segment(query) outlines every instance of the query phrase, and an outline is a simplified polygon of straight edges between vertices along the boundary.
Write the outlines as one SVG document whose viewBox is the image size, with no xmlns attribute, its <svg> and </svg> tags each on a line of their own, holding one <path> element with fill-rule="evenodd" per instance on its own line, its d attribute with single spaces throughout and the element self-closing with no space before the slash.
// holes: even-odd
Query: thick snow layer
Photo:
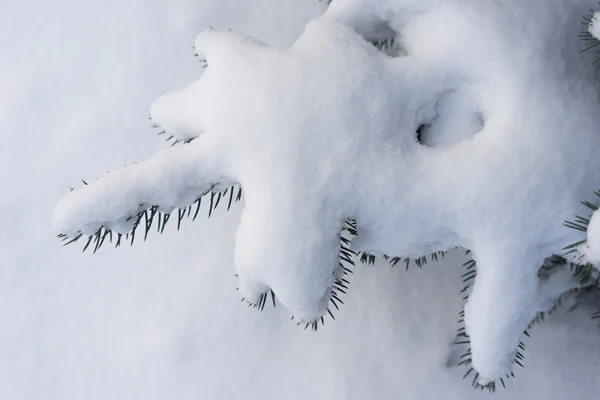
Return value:
<svg viewBox="0 0 600 400">
<path fill-rule="evenodd" d="M 445 89 L 443 74 L 424 74 L 421 67 L 408 57 L 392 61 L 351 30 L 327 19 L 311 22 L 291 51 L 276 51 L 231 32 L 205 31 L 196 38 L 195 49 L 209 64 L 201 80 L 184 90 L 162 96 L 152 107 L 153 121 L 169 131 L 169 127 L 203 126 L 206 132 L 190 144 L 168 150 L 143 163 L 114 172 L 71 193 L 60 202 L 54 214 L 55 224 L 60 232 L 73 236 L 93 233 L 101 227 L 110 228 L 113 220 L 120 221 L 156 204 L 168 213 L 174 206 L 186 207 L 207 190 L 223 175 L 241 183 L 245 191 L 245 208 L 236 241 L 236 266 L 240 279 L 240 292 L 254 304 L 270 288 L 299 321 L 318 319 L 327 312 L 339 254 L 339 233 L 345 218 L 353 216 L 369 205 L 353 194 L 356 187 L 367 185 L 382 171 L 402 157 L 403 149 L 415 143 L 412 135 L 395 135 L 396 130 L 414 132 L 422 114 L 431 113 L 436 93 Z M 387 112 L 387 104 L 404 105 L 407 109 L 404 114 L 392 115 Z M 397 176 L 381 177 L 383 185 L 398 186 L 394 180 Z M 195 112 L 173 112 L 191 101 Z M 419 96 L 407 96 L 407 90 L 416 84 L 419 88 Z M 392 192 L 380 197 L 391 199 Z M 348 102 L 347 88 L 352 88 Z M 328 107 L 333 112 L 322 115 Z"/>
<path fill-rule="evenodd" d="M 578 231 L 563 228 L 562 221 L 582 210 L 578 200 L 600 185 L 595 172 L 600 166 L 596 84 L 590 63 L 579 55 L 573 23 L 586 4 L 554 0 L 550 12 L 540 13 L 541 2 L 516 3 L 510 7 L 489 1 L 472 4 L 468 1 L 440 2 L 337 0 L 324 16 L 311 22 L 290 49 L 275 49 L 233 32 L 206 30 L 197 37 L 194 50 L 209 65 L 200 80 L 183 90 L 162 96 L 152 107 L 152 120 L 177 137 L 199 137 L 186 148 L 168 150 L 148 161 L 103 178 L 66 196 L 58 205 L 53 218 L 59 231 L 68 235 L 89 234 L 155 204 L 166 210 L 188 206 L 222 176 L 243 185 L 247 200 L 236 237 L 235 256 L 240 292 L 254 304 L 270 289 L 299 321 L 315 320 L 327 313 L 339 255 L 339 233 L 346 218 L 356 218 L 359 230 L 355 249 L 410 257 L 463 245 L 472 250 L 478 265 L 477 279 L 464 311 L 475 367 L 484 382 L 510 374 L 515 350 L 524 330 L 537 313 L 538 270 L 544 259 L 580 238 Z M 382 25 L 396 31 L 407 56 L 390 59 L 350 28 L 371 38 L 381 38 Z M 430 148 L 415 141 L 419 125 L 427 124 L 427 142 L 439 147 Z"/>
<path fill-rule="evenodd" d="M 421 270 L 404 271 L 384 265 L 356 268 L 349 293 L 338 316 L 315 335 L 281 322 L 290 314 L 280 307 L 257 314 L 240 303 L 231 255 L 240 215 L 217 212 L 212 218 L 183 226 L 178 234 L 173 227 L 132 247 L 81 255 L 80 248 L 58 246 L 48 219 L 56 202 L 70 186 L 81 186 L 79 178 L 103 177 L 107 168 L 146 158 L 165 145 L 148 126 L 148 109 L 152 100 L 167 88 L 180 87 L 200 71 L 189 44 L 202 27 L 232 28 L 259 37 L 269 44 L 288 45 L 301 31 L 307 20 L 323 10 L 323 3 L 300 0 L 126 1 L 56 1 L 5 2 L 0 15 L 0 42 L 4 51 L 0 61 L 1 150 L 0 165 L 0 219 L 5 227 L 0 235 L 0 306 L 0 398 L 5 399 L 248 399 L 419 399 L 474 400 L 483 397 L 461 378 L 465 371 L 445 366 L 447 352 L 456 330 L 456 316 L 461 306 L 461 259 L 455 255 Z M 564 312 L 530 331 L 524 369 L 516 371 L 517 379 L 507 383 L 508 389 L 495 394 L 496 399 L 592 399 L 600 390 L 597 374 L 600 363 L 597 329 L 585 308 L 569 314 Z"/>
<path fill-rule="evenodd" d="M 577 202 L 593 190 L 599 180 L 592 175 L 598 163 L 599 137 L 594 126 L 598 80 L 589 61 L 578 54 L 582 46 L 576 39 L 577 20 L 585 10 L 585 2 L 553 2 L 554 12 L 539 12 L 539 8 L 548 7 L 548 2 L 532 1 L 500 6 L 495 2 L 457 2 L 416 1 L 369 2 L 361 0 L 342 0 L 334 2 L 327 14 L 369 35 L 363 15 L 386 24 L 399 33 L 401 43 L 409 57 L 420 60 L 425 70 L 433 65 L 441 69 L 447 68 L 465 79 L 470 96 L 450 100 L 451 108 L 437 107 L 437 114 L 430 123 L 442 133 L 448 124 L 451 133 L 457 124 L 462 137 L 476 136 L 449 149 L 423 150 L 421 174 L 414 174 L 423 194 L 416 205 L 406 200 L 407 210 L 428 210 L 417 214 L 431 218 L 421 225 L 437 225 L 438 232 L 459 236 L 460 244 L 471 248 L 478 263 L 477 282 L 466 306 L 466 321 L 471 340 L 474 367 L 486 378 L 496 378 L 509 371 L 512 356 L 510 349 L 514 349 L 522 331 L 534 314 L 536 271 L 544 256 L 556 252 L 580 238 L 574 229 L 567 233 L 559 216 L 570 218 L 585 208 Z M 468 123 L 479 114 L 483 125 Z M 372 240 L 369 247 L 379 247 L 379 240 Z M 412 234 L 420 241 L 419 228 Z M 400 219 L 388 218 L 400 225 Z M 504 28 L 510 24 L 510 33 Z"/>
</svg>

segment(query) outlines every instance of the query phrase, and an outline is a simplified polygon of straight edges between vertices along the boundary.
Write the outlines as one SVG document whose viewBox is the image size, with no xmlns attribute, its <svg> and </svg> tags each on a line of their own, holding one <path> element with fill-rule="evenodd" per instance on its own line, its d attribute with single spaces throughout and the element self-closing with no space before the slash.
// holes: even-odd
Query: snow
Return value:
<svg viewBox="0 0 600 400">
<path fill-rule="evenodd" d="M 588 30 L 591 35 L 595 38 L 599 40 L 600 40 L 600 25 L 598 22 L 600 18 L 600 12 L 594 12 L 592 19 L 588 27 Z"/>
<path fill-rule="evenodd" d="M 93 5 L 66 1 L 12 6 L 0 25 L 11 34 L 0 36 L 9 52 L 0 60 L 2 124 L 7 129 L 3 138 L 2 220 L 11 230 L 0 235 L 0 248 L 5 262 L 0 281 L 0 304 L 1 398 L 128 398 L 321 398 L 325 399 L 398 398 L 479 398 L 461 378 L 462 370 L 445 367 L 446 350 L 455 329 L 455 314 L 460 308 L 460 260 L 455 255 L 443 264 L 406 272 L 384 266 L 357 268 L 351 279 L 351 289 L 338 315 L 314 335 L 282 322 L 289 314 L 281 308 L 255 313 L 240 306 L 232 264 L 233 236 L 239 221 L 237 212 L 182 226 L 180 234 L 166 230 L 163 236 L 149 236 L 148 243 L 81 256 L 78 248 L 60 248 L 47 221 L 57 200 L 82 177 L 104 176 L 106 168 L 142 159 L 163 147 L 148 127 L 147 112 L 151 100 L 168 87 L 179 87 L 199 73 L 188 46 L 201 26 L 232 27 L 282 47 L 298 35 L 307 20 L 322 11 L 322 4 L 306 6 L 304 2 L 258 2 L 241 11 L 238 2 L 170 2 L 168 6 L 160 4 L 109 2 Z M 599 356 L 595 324 L 587 319 L 585 309 L 562 315 L 532 331 L 534 339 L 528 342 L 527 366 L 498 398 L 588 398 L 598 392 L 597 371 Z M 46 60 L 42 70 L 32 59 Z M 27 134 L 35 139 L 24 143 Z"/>
<path fill-rule="evenodd" d="M 586 242 L 578 248 L 578 252 L 583 258 L 583 262 L 588 262 L 594 265 L 598 265 L 600 262 L 600 216 L 598 211 L 594 211 L 589 220 L 586 233 Z"/>
<path fill-rule="evenodd" d="M 340 0 L 321 18 L 311 21 L 289 50 L 270 48 L 235 32 L 207 29 L 196 38 L 194 49 L 208 65 L 202 77 L 188 88 L 162 96 L 152 107 L 152 120 L 176 137 L 198 137 L 193 143 L 177 150 L 166 150 L 146 162 L 112 174 L 66 196 L 55 209 L 55 224 L 62 235 L 91 234 L 155 205 L 166 213 L 177 207 L 185 209 L 223 177 L 226 182 L 240 182 L 246 194 L 234 255 L 240 294 L 256 305 L 269 290 L 301 321 L 316 321 L 328 312 L 339 256 L 339 233 L 346 218 L 355 218 L 360 231 L 355 250 L 411 257 L 464 245 L 472 250 L 478 265 L 477 279 L 465 308 L 467 332 L 470 336 L 473 365 L 484 383 L 511 374 L 515 350 L 525 329 L 537 313 L 538 270 L 547 256 L 556 254 L 579 237 L 576 231 L 563 228 L 561 218 L 576 214 L 582 207 L 573 198 L 600 185 L 593 173 L 600 165 L 600 141 L 595 128 L 599 122 L 595 112 L 598 85 L 579 83 L 590 76 L 590 66 L 572 50 L 573 65 L 566 70 L 557 58 L 544 53 L 546 43 L 536 40 L 536 32 L 554 31 L 544 39 L 567 49 L 571 18 L 579 9 L 557 1 L 557 12 L 539 15 L 531 25 L 529 5 L 523 6 L 523 17 L 512 21 L 515 28 L 508 35 L 501 24 L 513 14 L 492 4 L 465 9 L 463 2 L 421 5 L 416 14 L 412 2 L 371 2 Z M 371 37 L 381 24 L 398 30 L 406 56 L 390 59 L 345 24 Z M 429 124 L 428 143 L 445 145 L 428 149 L 414 140 L 418 125 Z M 433 36 L 440 52 L 431 52 Z"/>
<path fill-rule="evenodd" d="M 155 204 L 166 213 L 177 206 L 185 209 L 224 175 L 241 184 L 245 191 L 245 205 L 236 239 L 235 258 L 242 296 L 254 303 L 270 288 L 299 321 L 312 321 L 326 314 L 339 256 L 339 234 L 345 217 L 352 217 L 364 203 L 353 194 L 355 187 L 368 185 L 374 176 L 360 171 L 361 166 L 370 165 L 373 172 L 384 171 L 391 159 L 401 158 L 403 143 L 416 145 L 413 138 L 394 135 L 397 129 L 415 132 L 419 109 L 430 107 L 433 102 L 427 88 L 441 85 L 432 73 L 424 77 L 419 67 L 403 57 L 388 64 L 388 58 L 349 29 L 323 19 L 310 23 L 291 51 L 274 51 L 234 33 L 206 30 L 196 38 L 195 49 L 209 63 L 206 73 L 187 90 L 162 96 L 152 108 L 154 121 L 168 131 L 171 126 L 204 126 L 206 131 L 189 145 L 164 151 L 150 160 L 110 174 L 67 195 L 57 206 L 54 216 L 58 231 L 67 235 L 92 234 L 116 220 L 123 220 Z M 337 97 L 353 86 L 351 107 L 334 109 L 331 118 L 321 118 L 322 111 L 339 101 Z M 186 101 L 192 102 L 195 112 L 176 115 L 178 122 L 172 122 L 173 110 Z M 408 108 L 404 118 L 388 113 L 385 104 L 405 104 Z M 419 85 L 422 97 L 407 97 L 405 88 L 409 85 Z M 400 151 L 381 157 L 396 142 Z M 381 182 L 386 185 L 397 185 L 394 180 Z M 356 67 L 346 72 L 348 63 Z M 332 90 L 322 94 L 325 85 Z"/>
<path fill-rule="evenodd" d="M 112 172 L 103 177 L 72 192 L 59 203 L 55 209 L 53 216 L 56 225 L 61 232 L 73 237 L 80 234 L 93 235 L 101 226 L 121 234 L 130 232 L 135 220 L 128 217 L 134 216 L 153 205 L 159 205 L 157 212 L 170 213 L 176 208 L 185 208 L 195 202 L 199 197 L 207 192 L 216 184 L 224 181 L 218 173 L 214 172 L 219 162 L 215 157 L 218 153 L 203 140 L 197 140 L 187 145 L 169 148 L 154 156 L 143 164 L 134 164 Z"/>
</svg>

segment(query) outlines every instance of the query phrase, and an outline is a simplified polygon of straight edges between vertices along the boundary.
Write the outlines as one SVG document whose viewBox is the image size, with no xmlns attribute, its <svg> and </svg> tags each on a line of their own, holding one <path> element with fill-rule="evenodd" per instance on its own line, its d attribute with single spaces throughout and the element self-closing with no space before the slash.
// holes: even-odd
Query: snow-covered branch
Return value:
<svg viewBox="0 0 600 400">
<path fill-rule="evenodd" d="M 583 238 L 583 232 L 564 228 L 561 221 L 582 212 L 577 196 L 600 186 L 597 170 L 600 166 L 596 86 L 581 85 L 580 78 L 589 76 L 589 65 L 576 62 L 567 69 L 548 57 L 573 48 L 564 38 L 567 21 L 558 30 L 554 13 L 538 16 L 538 25 L 529 20 L 540 11 L 527 1 L 521 11 L 498 14 L 495 8 L 466 9 L 460 4 L 432 1 L 379 2 L 363 0 L 337 0 L 326 14 L 308 24 L 305 31 L 290 49 L 273 49 L 231 32 L 207 31 L 198 36 L 196 49 L 209 65 L 200 80 L 183 90 L 162 96 L 152 108 L 152 118 L 170 134 L 192 143 L 165 151 L 145 162 L 116 171 L 66 196 L 56 207 L 54 218 L 58 230 L 69 235 L 92 234 L 102 227 L 119 231 L 131 216 L 154 205 L 164 212 L 189 205 L 217 183 L 243 185 L 247 199 L 237 234 L 234 257 L 242 295 L 252 303 L 262 302 L 271 290 L 299 321 L 317 320 L 327 313 L 340 275 L 340 256 L 351 259 L 354 251 L 410 257 L 461 246 L 471 249 L 477 264 L 477 276 L 464 313 L 472 348 L 472 363 L 484 385 L 510 373 L 519 339 L 535 315 L 562 291 L 571 288 L 550 280 L 541 289 L 537 271 L 546 257 Z M 384 39 L 390 28 L 401 34 L 404 57 L 389 58 L 357 33 Z M 356 219 L 355 249 L 340 250 L 340 231 L 345 221 Z M 542 46 L 530 30 L 539 28 L 550 47 Z M 428 124 L 426 141 L 417 142 L 417 128 Z M 595 247 L 597 231 L 593 218 L 588 236 Z M 506 30 L 506 21 L 521 29 Z"/>
<path fill-rule="evenodd" d="M 228 186 L 236 183 L 219 173 L 217 149 L 210 145 L 209 141 L 200 139 L 189 144 L 166 149 L 142 163 L 130 165 L 114 171 L 66 195 L 56 206 L 53 216 L 54 225 L 61 233 L 71 237 L 95 234 L 101 227 L 120 233 L 128 233 L 132 228 L 137 214 L 154 206 L 159 212 L 170 213 L 173 209 L 187 207 L 217 185 Z"/>
</svg>

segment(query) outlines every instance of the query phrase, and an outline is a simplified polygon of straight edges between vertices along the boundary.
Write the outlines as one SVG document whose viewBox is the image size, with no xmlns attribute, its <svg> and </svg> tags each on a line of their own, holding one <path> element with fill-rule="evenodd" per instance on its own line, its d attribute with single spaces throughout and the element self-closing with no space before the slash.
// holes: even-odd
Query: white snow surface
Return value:
<svg viewBox="0 0 600 400">
<path fill-rule="evenodd" d="M 254 304 L 270 288 L 298 321 L 316 320 L 327 313 L 339 251 L 339 233 L 345 218 L 356 218 L 359 229 L 356 249 L 401 256 L 414 256 L 461 246 L 471 249 L 478 264 L 478 277 L 465 309 L 474 367 L 485 382 L 511 373 L 514 352 L 525 328 L 537 313 L 538 270 L 545 257 L 560 251 L 579 237 L 578 232 L 563 228 L 562 221 L 582 210 L 578 200 L 600 185 L 600 180 L 594 173 L 600 166 L 600 137 L 597 132 L 597 89 L 590 63 L 572 47 L 573 20 L 584 4 L 556 0 L 555 12 L 534 14 L 535 1 L 520 5 L 520 13 L 494 2 L 436 2 L 339 0 L 322 17 L 311 21 L 289 50 L 266 47 L 263 43 L 229 31 L 204 30 L 196 39 L 194 49 L 209 64 L 201 79 L 184 90 L 162 96 L 152 108 L 152 121 L 182 138 L 199 136 L 188 148 L 167 150 L 146 162 L 109 175 L 66 196 L 58 205 L 53 219 L 58 230 L 67 234 L 91 233 L 156 204 L 166 210 L 189 205 L 221 176 L 240 183 L 245 191 L 245 204 L 236 238 L 235 260 L 240 292 Z M 389 59 L 353 30 L 372 36 L 367 27 L 384 24 L 397 31 L 407 56 Z M 426 147 L 414 140 L 418 125 L 430 124 L 428 135 L 438 147 Z M 436 141 L 436 133 L 454 139 Z M 514 29 L 504 32 L 509 19 Z M 573 61 L 566 66 L 561 56 Z"/>
<path fill-rule="evenodd" d="M 0 40 L 7 52 L 0 62 L 0 119 L 6 130 L 2 137 L 2 221 L 11 229 L 0 236 L 0 252 L 5 260 L 0 277 L 0 353 L 0 397 L 26 399 L 236 398 L 409 399 L 474 399 L 482 396 L 460 379 L 464 371 L 445 367 L 446 350 L 455 330 L 455 314 L 460 308 L 460 258 L 454 255 L 440 264 L 405 272 L 383 266 L 357 268 L 349 295 L 337 318 L 313 335 L 281 321 L 287 313 L 281 308 L 257 314 L 240 306 L 232 267 L 233 235 L 239 220 L 236 212 L 186 226 L 178 234 L 170 230 L 134 247 L 80 256 L 78 248 L 61 249 L 45 221 L 57 199 L 81 177 L 104 176 L 105 167 L 143 159 L 162 147 L 147 129 L 147 110 L 151 100 L 168 87 L 179 87 L 199 72 L 188 47 L 197 31 L 209 25 L 238 30 L 279 46 L 289 45 L 309 19 L 322 12 L 324 4 L 295 1 L 253 1 L 242 7 L 238 1 L 111 2 L 85 3 L 64 1 L 9 4 L 0 18 Z M 548 324 L 533 329 L 533 338 L 528 345 L 526 367 L 498 398 L 594 398 L 600 389 L 597 378 L 600 355 L 595 326 L 581 309 L 571 314 L 560 314 Z"/>
<path fill-rule="evenodd" d="M 599 40 L 600 40 L 600 12 L 596 11 L 598 12 L 594 12 L 592 19 L 588 27 L 588 30 L 591 35 L 595 38 Z"/>
</svg>

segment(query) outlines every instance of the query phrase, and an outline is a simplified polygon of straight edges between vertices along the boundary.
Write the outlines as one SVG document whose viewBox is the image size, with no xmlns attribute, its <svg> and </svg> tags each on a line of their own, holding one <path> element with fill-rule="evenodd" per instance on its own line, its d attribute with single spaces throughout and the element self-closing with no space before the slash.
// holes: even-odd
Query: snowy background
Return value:
<svg viewBox="0 0 600 400">
<path fill-rule="evenodd" d="M 144 159 L 166 145 L 150 126 L 148 107 L 159 94 L 190 82 L 201 70 L 192 48 L 194 36 L 204 27 L 233 28 L 274 45 L 289 45 L 300 33 L 308 20 L 322 13 L 326 5 L 315 0 L 185 0 L 27 1 L 5 0 L 0 3 L 0 169 L 0 256 L 0 399 L 477 399 L 491 395 L 471 390 L 470 381 L 460 380 L 465 370 L 446 366 L 461 307 L 461 258 L 455 255 L 421 270 L 358 265 L 342 310 L 316 334 L 294 326 L 284 308 L 265 307 L 263 314 L 245 307 L 235 289 L 232 249 L 241 203 L 227 214 L 222 207 L 212 218 L 184 222 L 180 233 L 170 224 L 163 235 L 150 235 L 147 242 L 117 249 L 103 248 L 96 254 L 81 254 L 81 243 L 62 249 L 49 220 L 56 201 L 83 179 L 92 179 L 117 166 Z M 516 369 L 517 379 L 494 395 L 499 399 L 600 399 L 600 332 L 584 308 L 568 313 L 560 312 L 530 332 L 524 369 Z"/>
</svg>

